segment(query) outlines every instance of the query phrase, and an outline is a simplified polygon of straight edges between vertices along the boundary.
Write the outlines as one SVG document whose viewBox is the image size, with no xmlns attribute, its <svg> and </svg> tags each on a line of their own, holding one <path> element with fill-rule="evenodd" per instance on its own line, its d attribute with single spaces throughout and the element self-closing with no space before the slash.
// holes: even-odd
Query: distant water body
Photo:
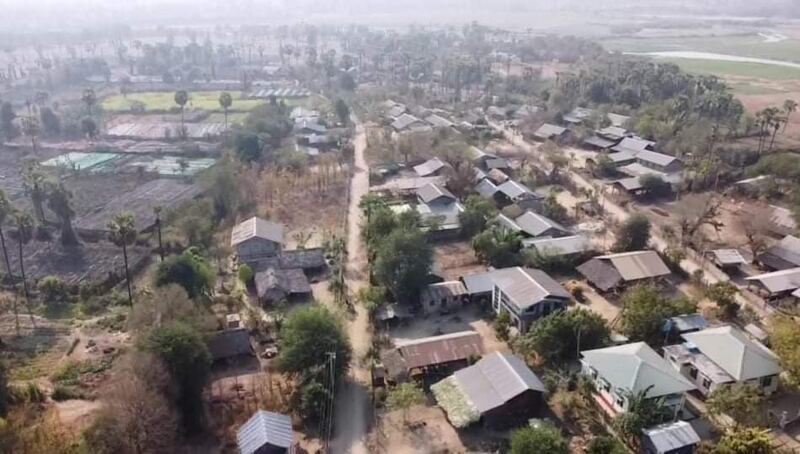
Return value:
<svg viewBox="0 0 800 454">
<path fill-rule="evenodd" d="M 704 52 L 688 51 L 662 51 L 658 52 L 626 52 L 626 54 L 647 56 L 659 58 L 677 58 L 686 59 L 709 60 L 724 61 L 744 63 L 752 63 L 778 66 L 796 69 L 800 69 L 800 63 L 786 61 L 747 57 L 732 55 Z"/>
</svg>

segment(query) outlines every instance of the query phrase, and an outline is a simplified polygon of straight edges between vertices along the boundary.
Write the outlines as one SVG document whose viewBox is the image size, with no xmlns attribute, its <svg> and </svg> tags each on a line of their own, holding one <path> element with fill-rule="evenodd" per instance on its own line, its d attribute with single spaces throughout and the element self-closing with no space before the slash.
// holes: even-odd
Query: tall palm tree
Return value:
<svg viewBox="0 0 800 454">
<path fill-rule="evenodd" d="M 34 225 L 33 217 L 27 211 L 19 211 L 15 213 L 15 224 L 17 228 L 15 233 L 18 243 L 19 263 L 21 276 L 23 283 L 24 293 L 27 300 L 30 300 L 30 293 L 26 278 L 24 265 L 23 252 L 23 246 L 31 241 L 33 235 Z"/>
<path fill-rule="evenodd" d="M 87 114 L 90 118 L 92 115 L 92 110 L 93 106 L 97 103 L 97 98 L 96 94 L 94 90 L 90 88 L 83 90 L 81 101 L 86 105 L 87 109 Z"/>
<path fill-rule="evenodd" d="M 160 259 L 163 263 L 164 259 L 164 253 L 162 240 L 162 236 L 161 213 L 163 208 L 160 206 L 154 206 L 153 210 L 156 217 L 156 225 L 158 237 L 159 253 Z"/>
<path fill-rule="evenodd" d="M 180 107 L 181 117 L 181 134 L 185 136 L 185 132 L 184 117 L 185 106 L 187 103 L 189 98 L 188 93 L 184 90 L 180 90 L 175 93 L 174 98 L 175 103 Z"/>
<path fill-rule="evenodd" d="M 61 225 L 61 243 L 65 246 L 71 246 L 79 244 L 78 238 L 72 226 L 72 218 L 75 214 L 70 205 L 70 199 L 72 194 L 60 183 L 52 188 L 48 195 L 48 206 L 59 218 Z"/>
<path fill-rule="evenodd" d="M 798 104 L 795 100 L 788 99 L 784 101 L 783 108 L 786 114 L 786 119 L 783 130 L 785 131 L 790 119 L 791 114 L 798 109 Z"/>
<path fill-rule="evenodd" d="M 43 204 L 47 196 L 48 183 L 45 175 L 38 161 L 32 160 L 25 165 L 23 172 L 23 190 L 30 196 L 32 204 L 34 208 L 34 212 L 40 224 L 45 224 L 46 220 L 43 208 Z"/>
<path fill-rule="evenodd" d="M 137 234 L 135 227 L 133 214 L 127 212 L 116 215 L 108 225 L 109 235 L 109 239 L 115 244 L 122 247 L 123 253 L 127 291 L 129 299 L 129 306 L 133 304 L 128 261 L 127 247 L 132 244 L 136 240 Z"/>
<path fill-rule="evenodd" d="M 0 188 L 0 246 L 2 249 L 8 277 L 12 275 L 12 271 L 10 266 L 10 262 L 6 246 L 4 233 L 2 227 L 8 217 L 12 212 L 12 207 L 5 192 Z"/>
<path fill-rule="evenodd" d="M 225 129 L 227 132 L 228 126 L 228 110 L 231 106 L 233 101 L 231 94 L 227 92 L 222 92 L 219 97 L 219 105 L 223 108 L 224 114 Z"/>
</svg>

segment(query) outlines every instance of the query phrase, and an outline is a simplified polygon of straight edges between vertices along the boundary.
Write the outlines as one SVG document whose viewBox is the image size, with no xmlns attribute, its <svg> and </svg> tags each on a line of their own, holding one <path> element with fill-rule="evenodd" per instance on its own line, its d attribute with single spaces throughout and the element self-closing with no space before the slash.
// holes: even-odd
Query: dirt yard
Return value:
<svg viewBox="0 0 800 454">
<path fill-rule="evenodd" d="M 460 241 L 456 242 L 435 244 L 434 253 L 434 267 L 442 276 L 445 280 L 457 280 L 462 276 L 486 271 L 486 266 L 479 262 L 469 241 Z"/>
<path fill-rule="evenodd" d="M 439 453 L 463 453 L 468 452 L 457 432 L 447 420 L 444 413 L 440 408 L 432 406 L 416 406 L 405 414 L 401 411 L 389 412 L 381 417 L 374 433 L 369 447 L 370 452 L 398 454 Z"/>
</svg>

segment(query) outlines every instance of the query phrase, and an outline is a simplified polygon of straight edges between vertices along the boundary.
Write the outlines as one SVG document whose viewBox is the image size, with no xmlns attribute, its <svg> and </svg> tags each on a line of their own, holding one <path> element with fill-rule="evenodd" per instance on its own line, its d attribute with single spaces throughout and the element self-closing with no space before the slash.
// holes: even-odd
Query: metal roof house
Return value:
<svg viewBox="0 0 800 454">
<path fill-rule="evenodd" d="M 254 280 L 257 295 L 260 303 L 264 305 L 275 303 L 285 300 L 294 300 L 307 297 L 311 295 L 312 291 L 310 284 L 302 268 L 294 268 L 284 269 L 271 267 L 265 270 L 255 273 Z"/>
<path fill-rule="evenodd" d="M 627 152 L 636 155 L 642 151 L 648 150 L 652 151 L 655 144 L 655 142 L 636 137 L 624 137 L 616 146 L 612 147 L 612 151 L 617 152 Z"/>
<path fill-rule="evenodd" d="M 611 415 L 627 411 L 629 403 L 627 394 L 647 391 L 647 398 L 665 398 L 665 404 L 677 415 L 683 408 L 686 392 L 695 389 L 695 386 L 677 372 L 649 346 L 643 342 L 637 342 L 612 347 L 583 351 L 581 353 L 582 374 L 593 380 L 596 390 L 596 399 L 602 408 Z"/>
<path fill-rule="evenodd" d="M 447 334 L 417 339 L 399 344 L 395 348 L 382 352 L 381 359 L 389 377 L 396 382 L 401 382 L 410 378 L 419 377 L 424 378 L 428 375 L 442 376 L 445 371 L 451 372 L 467 365 L 470 358 L 483 356 L 484 348 L 480 333 L 473 331 L 463 331 Z"/>
<path fill-rule="evenodd" d="M 776 300 L 788 296 L 800 288 L 800 267 L 797 267 L 758 275 L 745 278 L 748 284 L 748 288 L 755 289 L 757 293 L 769 300 Z"/>
<path fill-rule="evenodd" d="M 779 242 L 770 247 L 765 251 L 756 257 L 756 261 L 765 267 L 772 270 L 784 270 L 797 267 L 800 267 L 800 238 L 791 235 L 787 235 Z"/>
<path fill-rule="evenodd" d="M 423 312 L 428 313 L 433 313 L 439 311 L 455 310 L 460 309 L 463 304 L 468 298 L 468 294 L 464 285 L 461 281 L 456 280 L 454 281 L 447 281 L 430 284 L 421 291 L 420 300 Z"/>
<path fill-rule="evenodd" d="M 509 180 L 497 186 L 497 190 L 494 195 L 495 199 L 502 204 L 510 204 L 526 198 L 541 198 L 535 194 L 526 186 L 513 180 Z"/>
<path fill-rule="evenodd" d="M 741 266 L 750 263 L 742 254 L 738 249 L 716 249 L 715 250 L 707 251 L 705 255 L 712 260 L 714 264 L 723 269 L 729 271 L 737 269 Z"/>
<path fill-rule="evenodd" d="M 442 205 L 447 205 L 456 202 L 456 197 L 447 189 L 437 184 L 429 183 L 417 190 L 417 195 L 420 202 L 429 205 L 435 204 Z"/>
<path fill-rule="evenodd" d="M 238 224 L 232 229 L 230 245 L 236 249 L 239 259 L 246 263 L 252 260 L 267 257 L 272 257 L 280 255 L 284 238 L 284 229 L 282 225 L 256 217 L 253 217 Z"/>
<path fill-rule="evenodd" d="M 692 454 L 701 441 L 699 436 L 689 422 L 685 421 L 678 421 L 659 425 L 643 430 L 643 450 L 645 454 Z"/>
<path fill-rule="evenodd" d="M 555 238 L 536 238 L 524 239 L 522 242 L 524 248 L 534 250 L 541 254 L 546 255 L 548 254 L 556 256 L 576 256 L 587 253 L 593 250 L 591 242 L 586 236 L 580 235 L 573 235 Z"/>
<path fill-rule="evenodd" d="M 242 356 L 250 356 L 254 355 L 253 349 L 247 329 L 242 328 L 219 331 L 210 338 L 208 344 L 209 351 L 214 362 L 233 359 Z"/>
<path fill-rule="evenodd" d="M 533 133 L 534 138 L 542 141 L 551 140 L 558 140 L 566 136 L 567 132 L 568 132 L 566 128 L 559 126 L 545 123 L 540 127 Z"/>
<path fill-rule="evenodd" d="M 546 390 L 542 382 L 519 357 L 507 353 L 495 352 L 485 356 L 473 365 L 455 372 L 453 375 L 431 386 L 431 390 L 439 405 L 445 412 L 450 423 L 458 429 L 480 421 L 486 426 L 500 428 L 516 425 L 539 413 L 542 406 L 542 397 Z"/>
<path fill-rule="evenodd" d="M 529 237 L 537 238 L 538 237 L 560 237 L 570 235 L 572 232 L 565 227 L 554 221 L 544 216 L 531 211 L 527 211 L 516 218 L 512 219 L 502 213 L 497 216 L 496 221 L 503 229 L 514 232 L 519 232 Z"/>
<path fill-rule="evenodd" d="M 654 251 L 646 250 L 604 255 L 593 258 L 576 268 L 593 286 L 603 292 L 611 291 L 630 284 L 659 278 L 670 275 L 670 271 L 659 255 Z"/>
<path fill-rule="evenodd" d="M 414 170 L 418 176 L 423 177 L 434 176 L 439 175 L 442 170 L 448 165 L 437 157 L 435 157 L 421 164 L 414 166 Z"/>
<path fill-rule="evenodd" d="M 709 328 L 695 332 L 683 334 L 684 343 L 665 347 L 664 356 L 673 368 L 695 384 L 700 393 L 707 396 L 720 386 L 734 383 L 755 385 L 768 396 L 777 390 L 778 376 L 781 370 L 777 356 L 761 343 L 751 338 L 744 332 L 735 327 L 727 325 Z"/>
<path fill-rule="evenodd" d="M 496 270 L 490 274 L 493 283 L 492 296 L 492 307 L 496 313 L 507 312 L 521 334 L 526 332 L 533 322 L 554 312 L 562 310 L 571 299 L 570 294 L 556 281 L 546 273 L 540 270 L 520 267 L 513 267 Z"/>
<path fill-rule="evenodd" d="M 244 424 L 237 430 L 237 442 L 240 454 L 292 454 L 296 453 L 291 417 L 283 414 L 259 410 Z"/>
<path fill-rule="evenodd" d="M 430 130 L 432 127 L 422 120 L 408 113 L 403 113 L 394 120 L 391 124 L 392 128 L 397 132 L 418 131 L 423 131 Z"/>
</svg>

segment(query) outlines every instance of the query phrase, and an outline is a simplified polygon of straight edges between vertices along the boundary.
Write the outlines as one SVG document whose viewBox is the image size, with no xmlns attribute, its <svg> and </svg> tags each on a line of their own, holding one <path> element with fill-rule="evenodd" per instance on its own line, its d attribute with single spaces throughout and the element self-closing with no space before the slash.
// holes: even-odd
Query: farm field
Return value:
<svg viewBox="0 0 800 454">
<path fill-rule="evenodd" d="M 699 37 L 670 37 L 648 38 L 626 38 L 602 40 L 601 44 L 609 50 L 624 52 L 647 52 L 682 51 L 709 52 L 758 58 L 800 62 L 800 40 L 794 39 L 787 39 L 777 42 L 765 42 L 764 38 L 755 34 L 748 35 L 711 36 Z"/>
<path fill-rule="evenodd" d="M 130 93 L 125 97 L 121 95 L 115 95 L 105 99 L 102 103 L 104 110 L 112 112 L 129 112 L 133 103 L 137 101 L 143 103 L 147 111 L 166 111 L 179 108 L 174 100 L 174 92 L 143 92 L 141 93 Z M 188 111 L 194 109 L 199 110 L 222 111 L 218 101 L 221 91 L 209 91 L 207 92 L 190 92 L 187 107 Z M 242 92 L 231 92 L 233 103 L 230 110 L 234 112 L 246 112 L 265 102 L 263 100 L 249 99 L 241 99 Z"/>
<path fill-rule="evenodd" d="M 658 61 L 663 61 L 675 63 L 687 72 L 701 74 L 714 74 L 722 77 L 727 76 L 733 76 L 764 79 L 771 80 L 791 80 L 800 79 L 800 69 L 796 69 L 765 64 L 714 60 L 691 59 L 685 58 L 659 58 Z"/>
</svg>

